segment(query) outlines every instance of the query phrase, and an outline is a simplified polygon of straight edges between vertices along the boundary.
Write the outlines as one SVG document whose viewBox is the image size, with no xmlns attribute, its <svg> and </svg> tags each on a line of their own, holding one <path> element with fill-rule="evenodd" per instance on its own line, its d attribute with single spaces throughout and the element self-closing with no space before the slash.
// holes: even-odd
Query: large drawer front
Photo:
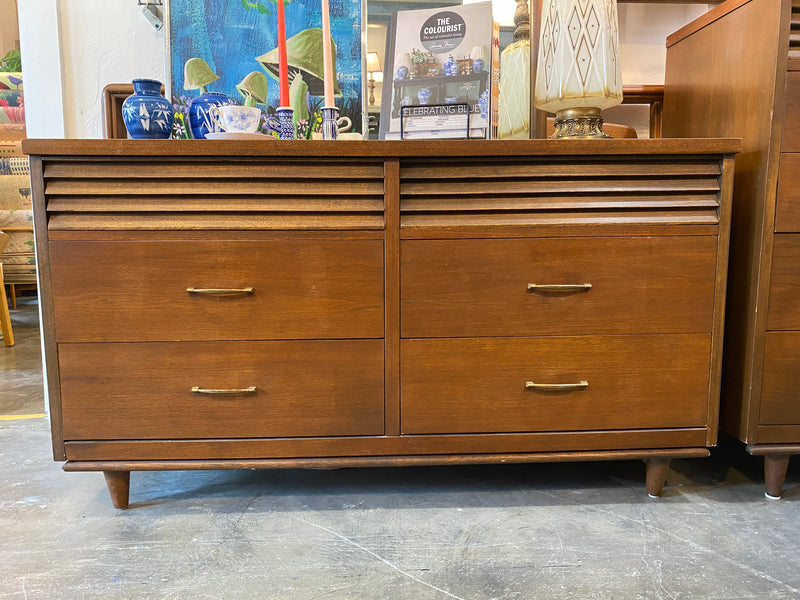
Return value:
<svg viewBox="0 0 800 600">
<path fill-rule="evenodd" d="M 50 245 L 56 326 L 59 341 L 148 341 L 341 338 L 383 338 L 383 245 L 381 240 L 353 240 L 183 241 L 52 241 Z M 253 287 L 252 293 L 221 295 L 190 293 L 186 289 L 243 289 Z"/>
<path fill-rule="evenodd" d="M 758 421 L 760 425 L 800 425 L 800 332 L 771 332 L 766 334 L 761 401 Z"/>
<path fill-rule="evenodd" d="M 383 391 L 383 342 L 378 340 L 318 341 L 60 344 L 59 353 L 64 440 L 225 438 L 378 435 L 384 432 Z M 194 386 L 205 390 L 244 390 L 255 387 L 253 392 L 211 394 L 191 391 Z"/>
<path fill-rule="evenodd" d="M 403 337 L 462 337 L 642 333 L 710 332 L 712 327 L 717 239 L 713 236 L 665 236 L 636 238 L 574 238 L 474 240 L 405 240 L 401 242 L 401 329 Z M 591 284 L 591 288 L 563 289 L 528 289 L 528 285 L 574 285 Z"/>
<path fill-rule="evenodd" d="M 402 432 L 406 434 L 530 432 L 689 427 L 707 426 L 711 335 L 688 335 L 604 336 L 492 339 L 401 340 L 401 380 Z M 537 384 L 579 384 L 584 381 L 589 385 L 561 390 L 527 389 L 526 382 Z"/>
<path fill-rule="evenodd" d="M 780 159 L 780 164 L 777 191 L 777 198 L 775 222 L 775 232 L 800 232 L 800 153 L 782 153 Z"/>
<path fill-rule="evenodd" d="M 767 328 L 771 330 L 800 330 L 800 235 L 788 234 L 776 234 L 774 238 L 767 323 Z"/>
</svg>

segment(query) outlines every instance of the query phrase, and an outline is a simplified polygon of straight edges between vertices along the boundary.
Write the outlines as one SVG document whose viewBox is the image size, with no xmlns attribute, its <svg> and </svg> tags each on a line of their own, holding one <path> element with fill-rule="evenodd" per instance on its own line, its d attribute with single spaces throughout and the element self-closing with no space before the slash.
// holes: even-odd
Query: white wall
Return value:
<svg viewBox="0 0 800 600">
<path fill-rule="evenodd" d="M 165 52 L 163 31 L 156 31 L 144 16 L 135 0 L 19 0 L 20 34 L 25 84 L 27 134 L 31 137 L 102 138 L 101 100 L 103 87 L 109 83 L 129 82 L 138 76 L 163 80 L 165 76 Z"/>
</svg>

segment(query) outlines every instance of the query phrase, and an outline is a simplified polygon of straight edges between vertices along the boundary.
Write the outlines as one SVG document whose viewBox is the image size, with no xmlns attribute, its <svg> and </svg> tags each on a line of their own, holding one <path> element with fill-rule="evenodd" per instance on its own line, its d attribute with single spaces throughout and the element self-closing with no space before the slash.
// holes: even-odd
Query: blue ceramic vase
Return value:
<svg viewBox="0 0 800 600">
<path fill-rule="evenodd" d="M 472 63 L 472 67 L 473 71 L 477 73 L 482 71 L 484 67 L 484 61 L 479 58 L 475 58 Z"/>
<path fill-rule="evenodd" d="M 421 105 L 425 105 L 429 104 L 431 96 L 431 91 L 427 88 L 421 88 L 417 93 L 418 100 Z"/>
<path fill-rule="evenodd" d="M 209 110 L 213 106 L 220 106 L 232 103 L 224 93 L 216 92 L 207 92 L 197 97 L 192 99 L 189 105 L 188 112 L 189 126 L 193 139 L 205 139 L 206 133 L 215 132 L 215 128 Z"/>
<path fill-rule="evenodd" d="M 131 138 L 136 139 L 167 139 L 171 136 L 174 117 L 174 111 L 170 102 L 161 95 L 162 82 L 150 79 L 134 79 L 132 83 L 134 87 L 134 94 L 125 99 L 122 106 L 122 114 L 124 123 Z"/>
<path fill-rule="evenodd" d="M 444 75 L 448 76 L 455 75 L 458 73 L 453 71 L 454 66 L 455 62 L 451 53 L 443 65 Z"/>
</svg>

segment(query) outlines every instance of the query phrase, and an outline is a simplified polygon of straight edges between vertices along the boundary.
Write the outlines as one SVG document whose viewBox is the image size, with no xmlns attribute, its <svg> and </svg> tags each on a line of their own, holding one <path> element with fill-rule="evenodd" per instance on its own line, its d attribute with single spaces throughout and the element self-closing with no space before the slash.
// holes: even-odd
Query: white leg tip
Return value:
<svg viewBox="0 0 800 600">
<path fill-rule="evenodd" d="M 781 499 L 781 495 L 775 496 L 765 492 L 765 497 L 769 500 L 779 500 Z"/>
<path fill-rule="evenodd" d="M 653 499 L 659 499 L 660 497 L 660 495 L 654 495 L 650 493 L 648 493 L 647 496 Z"/>
</svg>

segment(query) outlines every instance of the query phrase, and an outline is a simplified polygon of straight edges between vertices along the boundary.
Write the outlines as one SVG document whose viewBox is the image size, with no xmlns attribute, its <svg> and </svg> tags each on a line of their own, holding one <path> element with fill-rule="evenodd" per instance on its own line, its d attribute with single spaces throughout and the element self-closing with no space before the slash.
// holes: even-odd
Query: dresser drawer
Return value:
<svg viewBox="0 0 800 600">
<path fill-rule="evenodd" d="M 403 337 L 457 337 L 694 332 L 711 332 L 713 313 L 717 239 L 712 236 L 668 236 L 656 237 L 441 240 L 406 240 L 401 243 L 401 329 Z M 588 285 L 592 288 L 563 289 L 529 288 L 529 284 L 544 285 Z"/>
<path fill-rule="evenodd" d="M 800 232 L 800 153 L 782 153 L 780 159 L 775 222 L 775 232 Z"/>
<path fill-rule="evenodd" d="M 316 341 L 59 344 L 62 410 L 65 440 L 100 439 L 163 439 L 378 435 L 384 432 L 383 342 L 378 340 Z M 206 393 L 191 390 L 247 389 L 253 387 L 253 391 L 238 393 Z"/>
<path fill-rule="evenodd" d="M 800 425 L 800 332 L 771 332 L 766 334 L 761 401 L 758 421 L 760 425 Z"/>
<path fill-rule="evenodd" d="M 768 330 L 793 330 L 800 329 L 800 235 L 788 234 L 775 234 L 773 242 L 773 249 L 770 284 L 767 326 Z"/>
<path fill-rule="evenodd" d="M 315 338 L 383 338 L 383 244 L 381 240 L 324 241 L 316 240 L 221 241 L 181 241 L 54 241 L 50 243 L 56 328 L 59 341 L 156 341 Z M 252 289 L 252 293 L 224 295 L 186 292 L 190 289 Z"/>
<path fill-rule="evenodd" d="M 403 340 L 401 344 L 401 379 L 402 433 L 410 434 L 527 432 L 689 427 L 707 426 L 711 335 L 690 335 L 596 336 L 499 339 L 493 338 L 432 340 Z M 573 384 L 565 389 L 527 388 L 526 382 L 537 384 Z"/>
<path fill-rule="evenodd" d="M 785 115 L 784 119 L 781 150 L 783 152 L 800 152 L 800 72 L 796 71 L 788 71 L 786 77 Z"/>
</svg>

